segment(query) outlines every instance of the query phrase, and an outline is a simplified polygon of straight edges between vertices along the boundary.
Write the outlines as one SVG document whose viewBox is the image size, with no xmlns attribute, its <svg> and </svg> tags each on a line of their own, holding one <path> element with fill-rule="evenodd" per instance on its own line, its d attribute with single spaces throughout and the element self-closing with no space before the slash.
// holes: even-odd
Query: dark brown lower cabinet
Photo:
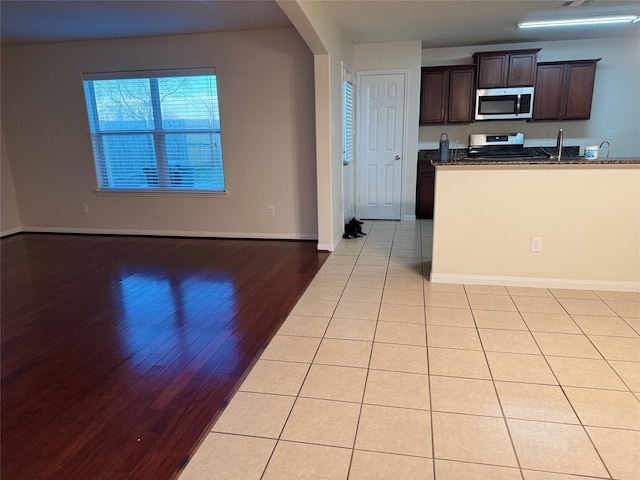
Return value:
<svg viewBox="0 0 640 480">
<path fill-rule="evenodd" d="M 416 203 L 416 218 L 421 219 L 433 219 L 435 183 L 435 167 L 428 161 L 419 161 L 418 164 L 417 180 Z"/>
</svg>

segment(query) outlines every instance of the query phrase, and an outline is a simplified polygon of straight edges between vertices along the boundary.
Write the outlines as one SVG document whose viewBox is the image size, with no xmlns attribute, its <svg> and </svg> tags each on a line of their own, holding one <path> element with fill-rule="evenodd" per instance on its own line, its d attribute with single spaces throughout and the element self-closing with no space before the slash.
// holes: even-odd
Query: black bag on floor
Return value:
<svg viewBox="0 0 640 480">
<path fill-rule="evenodd" d="M 362 232 L 362 228 L 361 225 L 365 222 L 362 222 L 353 217 L 349 223 L 345 224 L 345 233 L 343 234 L 343 238 L 355 238 L 360 237 L 366 235 L 366 234 Z"/>
</svg>

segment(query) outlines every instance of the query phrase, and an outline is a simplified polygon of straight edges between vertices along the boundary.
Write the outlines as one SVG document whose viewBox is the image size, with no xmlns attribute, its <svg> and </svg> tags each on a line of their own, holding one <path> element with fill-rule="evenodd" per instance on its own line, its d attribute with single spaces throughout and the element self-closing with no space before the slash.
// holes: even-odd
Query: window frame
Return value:
<svg viewBox="0 0 640 480">
<path fill-rule="evenodd" d="M 200 134 L 218 135 L 220 139 L 220 148 L 222 152 L 222 127 L 218 117 L 218 128 L 178 129 L 164 128 L 158 86 L 158 78 L 196 76 L 214 76 L 216 80 L 216 107 L 219 113 L 219 89 L 217 85 L 217 76 L 215 66 L 199 68 L 106 72 L 82 73 L 82 81 L 86 112 L 92 146 L 94 170 L 97 188 L 93 192 L 98 195 L 119 196 L 187 196 L 227 197 L 228 192 L 223 157 L 221 169 L 223 186 L 223 190 L 172 187 L 170 183 L 169 161 L 165 147 L 165 138 L 169 135 Z M 150 90 L 150 100 L 153 113 L 153 129 L 137 130 L 99 130 L 98 125 L 99 120 L 93 80 L 127 80 L 136 78 L 149 80 Z M 109 168 L 102 148 L 94 148 L 94 142 L 98 141 L 102 145 L 101 139 L 112 135 L 127 136 L 151 136 L 154 149 L 154 159 L 157 172 L 158 184 L 167 186 L 155 188 L 151 187 L 143 188 L 110 187 L 101 185 L 99 168 Z M 86 85 L 91 91 L 90 99 L 86 94 Z"/>
</svg>

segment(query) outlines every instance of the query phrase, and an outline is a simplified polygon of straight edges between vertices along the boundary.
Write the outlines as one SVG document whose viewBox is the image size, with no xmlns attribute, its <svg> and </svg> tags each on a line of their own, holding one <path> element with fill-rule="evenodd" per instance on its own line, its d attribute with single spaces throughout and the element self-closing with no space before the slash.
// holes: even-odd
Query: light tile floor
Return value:
<svg viewBox="0 0 640 480">
<path fill-rule="evenodd" d="M 432 222 L 423 220 L 414 223 L 377 221 L 365 224 L 366 237 L 343 241 L 332 254 L 246 378 L 179 479 L 288 480 L 297 479 L 404 480 L 520 479 L 531 480 L 640 479 L 640 293 L 609 292 L 494 286 L 432 284 L 427 281 L 432 239 Z"/>
</svg>

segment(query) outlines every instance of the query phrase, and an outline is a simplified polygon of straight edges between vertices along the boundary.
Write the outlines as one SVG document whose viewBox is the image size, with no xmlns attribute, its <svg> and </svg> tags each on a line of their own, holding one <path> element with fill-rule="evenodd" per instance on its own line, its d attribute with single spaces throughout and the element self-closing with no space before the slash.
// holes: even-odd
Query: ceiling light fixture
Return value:
<svg viewBox="0 0 640 480">
<path fill-rule="evenodd" d="M 558 27 L 563 26 L 597 25 L 619 23 L 635 23 L 640 21 L 640 16 L 634 15 L 629 15 L 625 16 L 610 16 L 592 17 L 576 19 L 557 20 L 545 21 L 534 21 L 518 22 L 518 28 Z"/>
</svg>

